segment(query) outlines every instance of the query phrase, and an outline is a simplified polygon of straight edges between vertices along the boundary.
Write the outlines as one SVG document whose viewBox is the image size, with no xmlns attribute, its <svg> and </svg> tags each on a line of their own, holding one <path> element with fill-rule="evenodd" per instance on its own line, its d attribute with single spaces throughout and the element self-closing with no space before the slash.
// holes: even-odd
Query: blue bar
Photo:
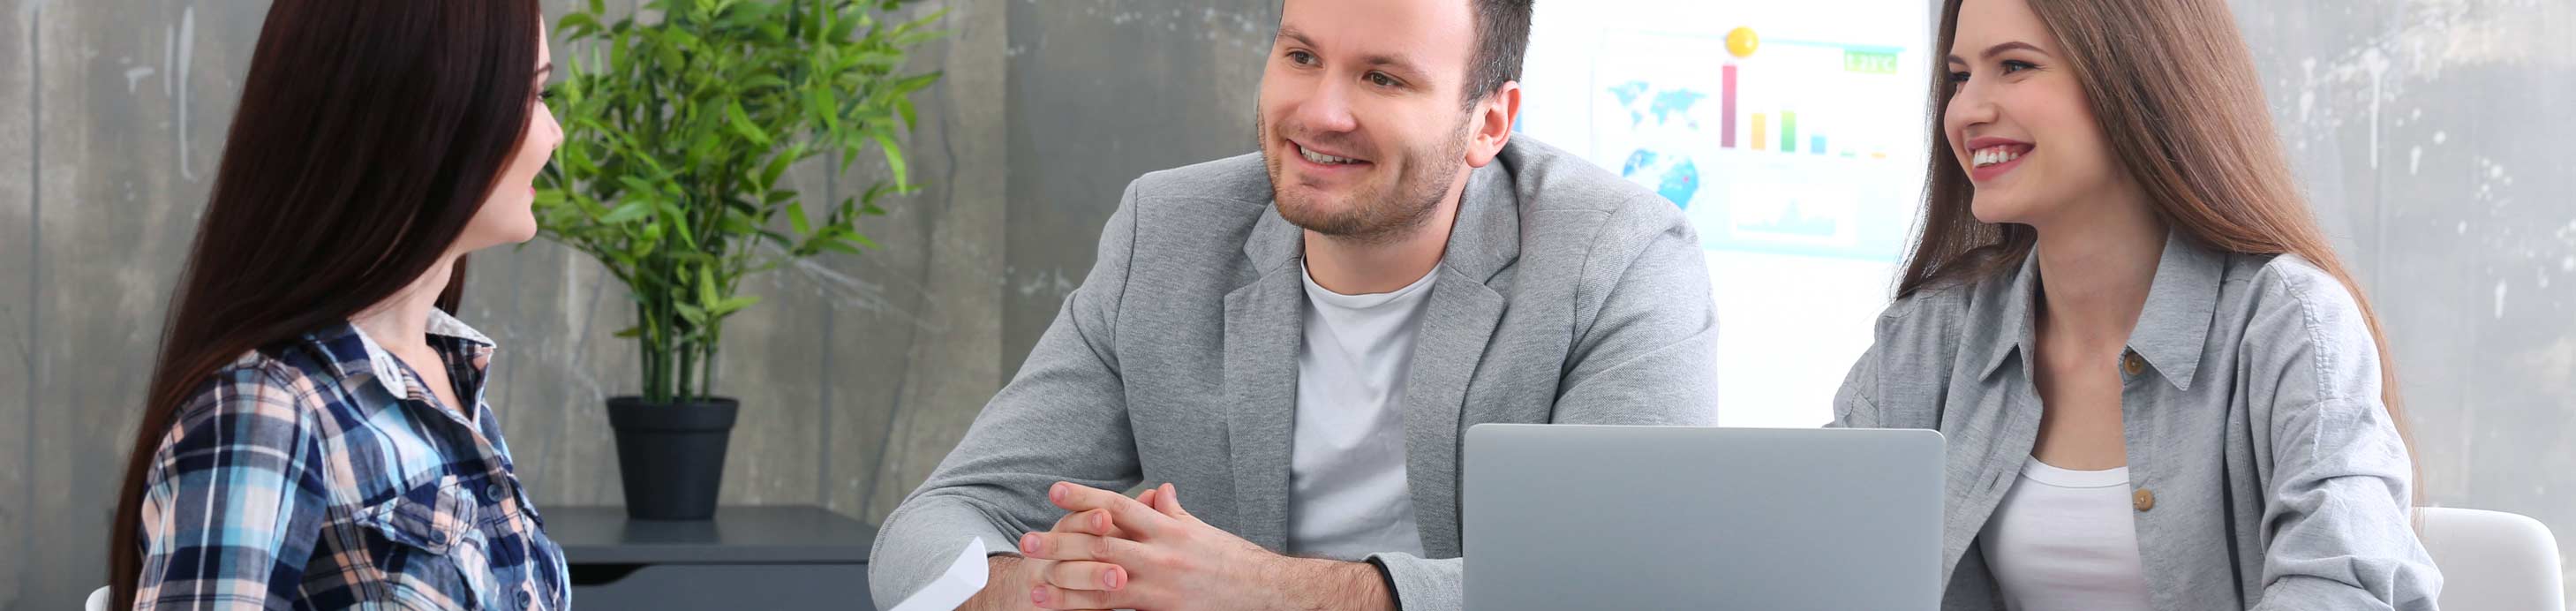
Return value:
<svg viewBox="0 0 2576 611">
<path fill-rule="evenodd" d="M 1814 154 L 1823 155 L 1827 154 L 1826 139 L 1824 135 L 1815 135 L 1811 137 L 1811 150 Z"/>
</svg>

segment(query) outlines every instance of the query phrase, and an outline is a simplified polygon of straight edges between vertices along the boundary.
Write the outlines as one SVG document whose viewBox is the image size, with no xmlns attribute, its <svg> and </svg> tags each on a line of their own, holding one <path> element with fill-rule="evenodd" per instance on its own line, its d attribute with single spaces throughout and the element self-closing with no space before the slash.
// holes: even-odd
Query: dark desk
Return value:
<svg viewBox="0 0 2576 611">
<path fill-rule="evenodd" d="M 805 506 L 721 507 L 713 520 L 694 522 L 630 521 L 622 507 L 566 507 L 542 509 L 548 535 L 563 548 L 573 581 L 574 609 L 659 610 L 874 609 L 868 590 L 866 560 L 877 532 L 874 527 L 818 507 Z"/>
</svg>

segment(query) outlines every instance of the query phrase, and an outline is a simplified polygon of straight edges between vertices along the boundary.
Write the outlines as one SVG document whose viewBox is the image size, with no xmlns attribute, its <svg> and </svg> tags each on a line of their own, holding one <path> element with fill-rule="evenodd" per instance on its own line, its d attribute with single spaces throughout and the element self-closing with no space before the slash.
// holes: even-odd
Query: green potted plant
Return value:
<svg viewBox="0 0 2576 611">
<path fill-rule="evenodd" d="M 642 354 L 641 392 L 607 400 L 630 515 L 638 519 L 704 519 L 712 515 L 738 401 L 715 394 L 715 373 L 724 321 L 760 301 L 739 291 L 742 278 L 825 252 L 853 253 L 871 244 L 856 226 L 885 196 L 912 191 L 897 136 L 911 129 L 917 117 L 909 96 L 939 78 L 937 73 L 903 74 L 908 50 L 941 34 L 929 29 L 938 14 L 911 21 L 891 21 L 895 0 L 654 0 L 612 23 L 601 0 L 589 0 L 586 8 L 562 16 L 556 29 L 587 57 L 571 60 L 553 100 L 565 138 L 540 182 L 535 211 L 542 236 L 591 255 L 629 289 L 638 322 L 616 336 L 635 340 Z M 859 154 L 881 152 L 890 174 L 854 196 L 810 207 L 806 196 L 780 183 L 790 167 L 829 154 L 845 173 Z"/>
</svg>

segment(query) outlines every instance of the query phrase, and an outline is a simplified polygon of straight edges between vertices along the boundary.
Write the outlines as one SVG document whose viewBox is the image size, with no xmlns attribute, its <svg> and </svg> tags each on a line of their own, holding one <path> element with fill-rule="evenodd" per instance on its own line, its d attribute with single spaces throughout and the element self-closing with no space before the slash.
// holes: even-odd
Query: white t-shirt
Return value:
<svg viewBox="0 0 2576 611">
<path fill-rule="evenodd" d="M 1298 354 L 1298 385 L 1291 460 L 1287 552 L 1297 555 L 1357 561 L 1373 553 L 1396 552 L 1418 555 L 1423 552 L 1408 486 L 1402 405 L 1416 336 L 1436 269 L 1396 292 L 1364 295 L 1341 295 L 1319 286 L 1308 273 L 1303 280 L 1309 304 L 1304 313 L 1304 338 Z"/>
<path fill-rule="evenodd" d="M 2126 467 L 2097 471 L 2062 470 L 2031 457 L 1979 536 L 1979 542 L 2009 611 L 2148 611 L 2150 606 L 2135 529 L 2130 483 Z"/>
</svg>

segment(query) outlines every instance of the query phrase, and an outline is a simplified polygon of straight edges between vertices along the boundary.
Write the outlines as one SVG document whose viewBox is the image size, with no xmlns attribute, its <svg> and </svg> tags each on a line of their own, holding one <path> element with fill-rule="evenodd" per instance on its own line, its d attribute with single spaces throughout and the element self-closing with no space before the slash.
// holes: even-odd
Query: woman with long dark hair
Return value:
<svg viewBox="0 0 2576 611">
<path fill-rule="evenodd" d="M 1836 399 L 1837 426 L 1936 428 L 1948 437 L 1944 608 L 1988 610 L 2433 609 L 2442 580 L 2411 528 L 2413 469 L 2384 338 L 2372 310 L 2311 216 L 2284 158 L 2249 54 L 2224 0 L 1948 0 L 1938 34 L 1945 78 L 1935 79 L 1927 205 L 1894 302 L 1879 321 L 1874 346 L 1852 369 Z"/>
<path fill-rule="evenodd" d="M 266 17 L 198 236 L 174 297 L 111 530 L 110 585 L 119 608 L 563 608 L 566 570 L 518 479 L 483 385 L 494 344 L 455 318 L 467 252 L 533 237 L 532 181 L 562 136 L 539 94 L 551 68 L 536 0 L 412 1 L 274 0 Z"/>
</svg>

